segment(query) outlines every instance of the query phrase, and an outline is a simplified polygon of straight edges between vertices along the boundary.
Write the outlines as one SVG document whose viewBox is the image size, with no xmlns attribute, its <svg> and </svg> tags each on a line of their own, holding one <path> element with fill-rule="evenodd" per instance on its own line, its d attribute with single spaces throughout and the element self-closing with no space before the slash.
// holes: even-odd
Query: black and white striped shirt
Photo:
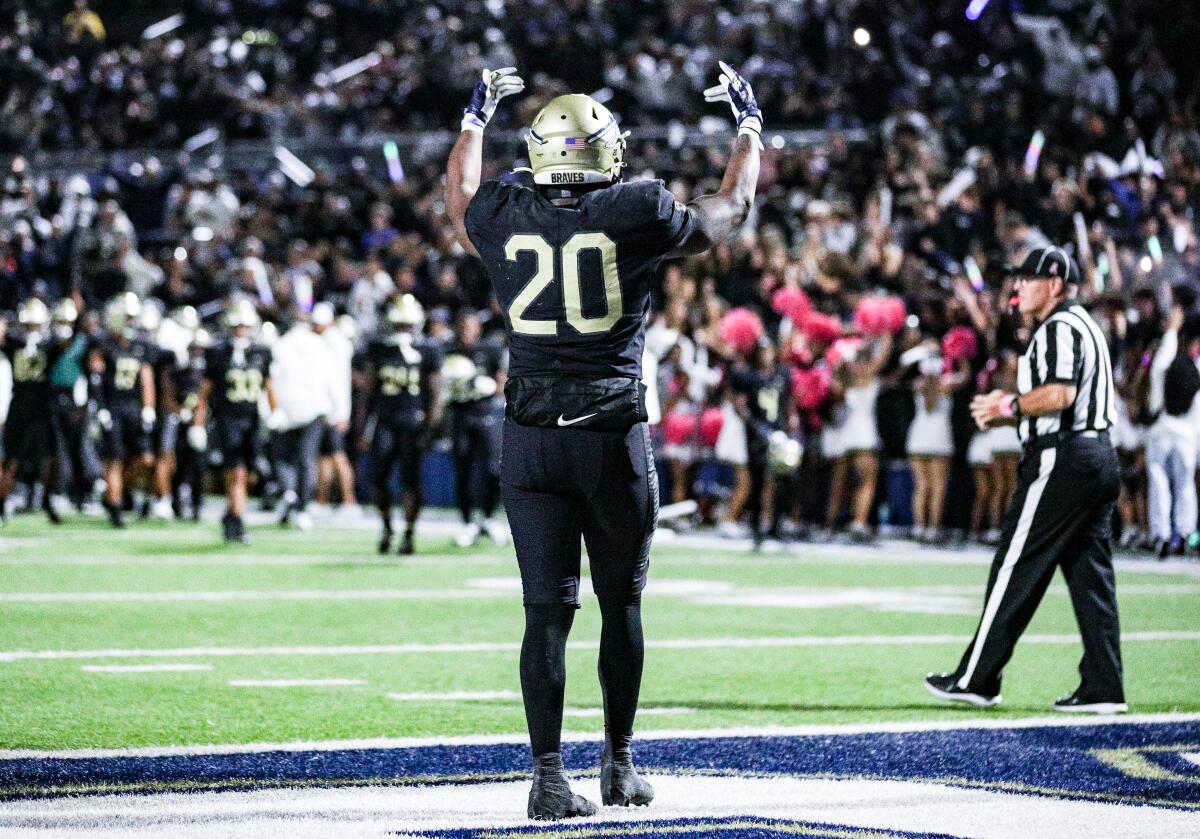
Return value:
<svg viewBox="0 0 1200 839">
<path fill-rule="evenodd" d="M 1018 393 L 1023 395 L 1043 385 L 1056 383 L 1072 385 L 1076 388 L 1076 400 L 1062 412 L 1038 417 L 1022 417 L 1019 427 L 1020 440 L 1028 448 L 1039 448 L 1056 443 L 1062 436 L 1062 432 L 1106 431 L 1116 423 L 1116 410 L 1113 371 L 1106 340 L 1099 327 L 1084 308 L 1076 300 L 1065 300 L 1036 329 L 1018 367 Z"/>
</svg>

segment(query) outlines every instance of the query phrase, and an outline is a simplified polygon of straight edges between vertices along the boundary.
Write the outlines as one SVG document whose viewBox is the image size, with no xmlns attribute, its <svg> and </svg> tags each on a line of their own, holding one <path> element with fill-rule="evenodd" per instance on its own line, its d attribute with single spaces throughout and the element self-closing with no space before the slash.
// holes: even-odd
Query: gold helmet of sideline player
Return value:
<svg viewBox="0 0 1200 839">
<path fill-rule="evenodd" d="M 125 292 L 111 299 L 105 309 L 105 327 L 113 336 L 120 335 L 128 339 L 135 337 L 137 329 L 137 322 L 143 306 L 137 295 L 132 292 Z"/>
<path fill-rule="evenodd" d="M 406 294 L 390 304 L 386 313 L 386 319 L 393 329 L 407 328 L 415 333 L 420 331 L 424 323 L 425 315 L 424 310 L 419 301 L 411 294 Z"/>
<path fill-rule="evenodd" d="M 241 327 L 256 328 L 260 323 L 260 319 L 253 303 L 249 299 L 241 298 L 231 303 L 225 313 L 225 325 L 232 330 Z"/>
<path fill-rule="evenodd" d="M 527 140 L 528 152 L 535 184 L 565 187 L 615 182 L 620 176 L 628 132 L 622 133 L 613 114 L 604 106 L 587 95 L 570 94 L 555 97 L 537 114 L 531 126 Z"/>
<path fill-rule="evenodd" d="M 39 332 L 49 323 L 50 313 L 45 303 L 37 298 L 29 298 L 22 303 L 18 312 L 18 321 L 25 329 L 31 332 Z"/>
</svg>

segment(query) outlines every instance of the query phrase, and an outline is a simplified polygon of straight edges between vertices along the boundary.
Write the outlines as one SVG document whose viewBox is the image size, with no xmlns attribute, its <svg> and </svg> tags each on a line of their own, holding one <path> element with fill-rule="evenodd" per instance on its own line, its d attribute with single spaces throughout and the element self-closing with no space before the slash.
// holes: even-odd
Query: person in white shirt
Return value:
<svg viewBox="0 0 1200 839">
<path fill-rule="evenodd" d="M 312 519 L 306 508 L 315 488 L 319 444 L 328 418 L 334 414 L 337 388 L 340 382 L 328 343 L 313 331 L 306 316 L 299 315 L 291 328 L 277 340 L 272 349 L 271 379 L 274 383 L 278 409 L 283 413 L 284 421 L 276 436 L 280 473 L 284 488 L 281 524 L 292 522 L 302 531 L 312 528 Z"/>
<path fill-rule="evenodd" d="M 351 370 L 355 349 L 353 341 L 335 321 L 335 311 L 331 303 L 323 302 L 313 306 L 312 319 L 313 331 L 325 342 L 333 368 L 334 380 L 333 405 L 327 417 L 320 448 L 321 459 L 319 464 L 317 498 L 322 503 L 328 503 L 332 481 L 335 473 L 343 506 L 357 506 L 353 471 L 346 450 L 346 439 L 352 411 Z"/>
<path fill-rule="evenodd" d="M 1148 485 L 1149 524 L 1160 558 L 1185 553 L 1184 541 L 1197 530 L 1197 498 L 1194 474 L 1197 466 L 1197 425 L 1200 421 L 1200 400 L 1193 385 L 1181 380 L 1173 366 L 1180 354 L 1188 352 L 1189 344 L 1200 339 L 1192 320 L 1185 329 L 1184 307 L 1176 303 L 1168 317 L 1165 331 L 1151 364 L 1148 412 L 1154 419 L 1147 435 L 1146 454 Z M 1182 361 L 1185 365 L 1191 360 L 1185 357 Z"/>
</svg>

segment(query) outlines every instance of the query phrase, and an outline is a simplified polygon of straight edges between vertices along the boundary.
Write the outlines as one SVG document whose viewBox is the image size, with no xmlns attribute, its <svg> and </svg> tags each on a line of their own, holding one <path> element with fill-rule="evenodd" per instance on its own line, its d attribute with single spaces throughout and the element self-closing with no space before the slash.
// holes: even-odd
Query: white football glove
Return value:
<svg viewBox="0 0 1200 839">
<path fill-rule="evenodd" d="M 266 421 L 266 426 L 269 431 L 277 431 L 283 428 L 286 423 L 286 415 L 282 410 L 277 408 L 268 415 Z"/>
<path fill-rule="evenodd" d="M 761 149 L 762 114 L 749 83 L 731 66 L 723 62 L 718 62 L 722 71 L 718 84 L 705 90 L 704 94 L 707 102 L 724 101 L 730 103 L 738 129 L 739 135 L 746 134 L 752 137 Z"/>
<path fill-rule="evenodd" d="M 156 420 L 156 409 L 150 406 L 144 406 L 141 410 L 141 421 L 144 428 L 148 430 L 152 428 Z"/>
<path fill-rule="evenodd" d="M 207 447 L 207 433 L 205 428 L 200 425 L 193 425 L 188 428 L 187 435 L 188 442 L 191 448 L 196 451 L 204 451 Z"/>
<path fill-rule="evenodd" d="M 497 105 L 502 98 L 523 91 L 525 83 L 516 73 L 516 67 L 506 67 L 494 71 L 486 69 L 482 71 L 481 80 L 475 86 L 469 103 L 464 112 L 461 129 L 482 132 L 494 113 Z"/>
</svg>

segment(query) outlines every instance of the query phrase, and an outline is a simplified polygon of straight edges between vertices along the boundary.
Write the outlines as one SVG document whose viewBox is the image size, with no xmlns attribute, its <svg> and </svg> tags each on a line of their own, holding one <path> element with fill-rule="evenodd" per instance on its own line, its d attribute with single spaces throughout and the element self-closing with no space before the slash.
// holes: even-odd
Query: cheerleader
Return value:
<svg viewBox="0 0 1200 839">
<path fill-rule="evenodd" d="M 931 355 L 920 362 L 919 373 L 913 384 L 916 412 L 907 434 L 906 447 L 914 480 L 913 511 L 915 539 L 924 542 L 938 542 L 942 537 L 941 529 L 945 494 L 953 451 L 953 442 L 951 426 L 952 392 L 959 382 L 956 376 L 943 376 L 943 361 L 941 355 Z"/>
<path fill-rule="evenodd" d="M 854 541 L 865 542 L 872 538 L 868 520 L 874 500 L 878 475 L 880 442 L 875 409 L 880 387 L 880 373 L 890 354 L 892 343 L 891 334 L 886 334 L 861 350 L 854 344 L 845 343 L 842 358 L 835 377 L 844 407 L 845 419 L 839 432 L 841 449 L 845 452 L 834 464 L 830 503 L 827 509 L 826 525 L 830 528 L 836 521 L 851 473 L 856 483 L 851 498 L 851 513 L 850 536 Z"/>
</svg>

